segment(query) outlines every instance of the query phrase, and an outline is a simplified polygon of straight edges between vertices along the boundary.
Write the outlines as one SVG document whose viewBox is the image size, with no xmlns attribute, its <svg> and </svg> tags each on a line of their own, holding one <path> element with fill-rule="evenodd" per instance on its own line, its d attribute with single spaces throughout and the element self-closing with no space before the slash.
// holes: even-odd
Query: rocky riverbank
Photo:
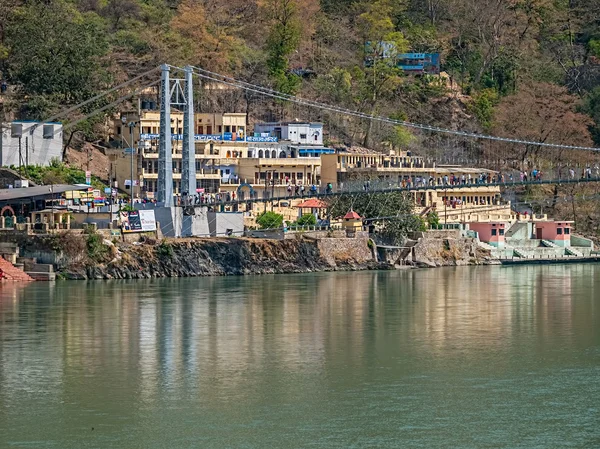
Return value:
<svg viewBox="0 0 600 449">
<path fill-rule="evenodd" d="M 57 268 L 65 279 L 136 279 L 170 277 L 217 276 L 316 272 L 323 271 L 383 269 L 386 265 L 377 263 L 367 239 L 331 239 L 309 240 L 302 239 L 282 240 L 242 239 L 185 239 L 183 240 L 164 240 L 160 242 L 149 240 L 140 244 L 109 246 L 110 252 L 103 258 L 95 261 L 90 258 L 86 263 L 66 264 Z"/>
<path fill-rule="evenodd" d="M 435 234 L 422 235 L 418 240 L 409 241 L 409 246 L 381 252 L 367 237 L 353 238 L 313 238 L 301 237 L 282 240 L 244 238 L 172 239 L 157 240 L 143 236 L 137 241 L 126 242 L 111 240 L 100 234 L 83 235 L 68 233 L 50 236 L 23 236 L 10 239 L 20 247 L 21 254 L 39 262 L 54 265 L 59 279 L 143 279 L 152 278 L 299 273 L 327 271 L 384 270 L 401 266 L 419 268 L 491 264 L 495 262 L 486 250 L 479 248 L 475 239 L 457 238 L 453 235 Z"/>
</svg>

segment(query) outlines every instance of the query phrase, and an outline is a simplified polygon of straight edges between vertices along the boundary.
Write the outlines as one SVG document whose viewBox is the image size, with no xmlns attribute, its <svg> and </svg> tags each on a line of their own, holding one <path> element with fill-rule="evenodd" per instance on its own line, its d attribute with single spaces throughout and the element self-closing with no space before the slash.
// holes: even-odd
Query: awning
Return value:
<svg viewBox="0 0 600 449">
<path fill-rule="evenodd" d="M 55 184 L 55 185 L 38 186 L 26 188 L 0 189 L 0 202 L 8 202 L 17 200 L 49 197 L 69 191 L 78 191 L 87 190 L 90 186 L 83 186 Z"/>
</svg>

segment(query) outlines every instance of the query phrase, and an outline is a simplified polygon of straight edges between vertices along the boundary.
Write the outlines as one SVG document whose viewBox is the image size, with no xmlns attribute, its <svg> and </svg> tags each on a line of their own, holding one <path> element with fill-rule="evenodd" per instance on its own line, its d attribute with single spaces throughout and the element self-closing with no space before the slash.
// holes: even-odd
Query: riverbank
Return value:
<svg viewBox="0 0 600 449">
<path fill-rule="evenodd" d="M 100 234 L 76 234 L 68 232 L 59 235 L 43 236 L 30 236 L 13 241 L 19 248 L 21 256 L 37 263 L 52 264 L 58 279 L 82 280 L 91 279 L 142 279 L 157 278 L 302 273 L 336 271 L 387 270 L 402 267 L 420 268 L 495 264 L 489 253 L 479 247 L 474 239 L 458 238 L 439 232 L 410 243 L 411 247 L 398 247 L 382 251 L 366 236 L 351 238 L 312 238 L 299 234 L 294 238 L 284 239 L 230 238 L 156 239 L 149 235 L 141 235 L 130 241 L 111 240 Z"/>
<path fill-rule="evenodd" d="M 334 271 L 349 271 L 391 268 L 386 264 L 378 263 L 367 239 L 329 239 L 309 240 L 305 239 L 277 240 L 234 238 L 219 238 L 215 239 L 167 239 L 157 242 L 149 239 L 141 243 L 110 246 L 110 254 L 98 259 L 89 258 L 84 263 L 68 264 L 57 267 L 62 278 L 69 279 L 140 279 L 151 278 L 274 274 Z"/>
</svg>

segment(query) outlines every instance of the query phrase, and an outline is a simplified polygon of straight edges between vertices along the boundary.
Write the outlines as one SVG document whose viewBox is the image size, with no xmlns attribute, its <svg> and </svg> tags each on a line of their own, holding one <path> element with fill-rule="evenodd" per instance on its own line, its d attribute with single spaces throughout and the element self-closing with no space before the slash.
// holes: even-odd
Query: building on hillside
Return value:
<svg viewBox="0 0 600 449">
<path fill-rule="evenodd" d="M 290 142 L 294 145 L 306 145 L 323 146 L 323 123 L 295 122 L 275 122 L 273 123 L 261 123 L 255 125 L 254 130 L 255 136 L 268 136 L 277 138 L 279 140 L 285 140 Z"/>
<path fill-rule="evenodd" d="M 113 177 L 118 187 L 128 191 L 131 175 L 131 151 L 122 151 L 128 148 L 134 148 L 134 195 L 141 197 L 153 198 L 157 190 L 158 178 L 158 164 L 160 121 L 160 112 L 144 110 L 140 112 L 123 113 L 120 119 L 115 121 L 114 138 L 120 148 L 112 151 L 114 163 Z M 227 113 L 219 114 L 197 113 L 195 117 L 196 175 L 198 191 L 218 192 L 223 177 L 234 173 L 238 158 L 247 157 L 248 145 L 246 141 L 246 113 Z M 181 194 L 182 151 L 183 131 L 183 112 L 174 109 L 171 113 L 172 154 L 174 194 Z M 136 125 L 130 131 L 128 123 Z"/>
<path fill-rule="evenodd" d="M 499 186 L 486 185 L 495 172 L 490 170 L 455 166 L 437 166 L 433 163 L 429 163 L 421 157 L 413 156 L 406 152 L 400 153 L 391 152 L 387 154 L 373 153 L 369 154 L 341 153 L 321 156 L 321 183 L 326 184 L 330 183 L 336 188 L 359 189 L 363 186 L 377 185 L 381 187 L 420 187 L 424 189 L 410 193 L 415 203 L 415 211 L 423 215 L 435 210 L 444 223 L 472 221 L 495 221 L 509 220 L 513 215 L 508 202 L 502 200 Z M 464 187 L 469 183 L 469 188 Z"/>
<path fill-rule="evenodd" d="M 15 166 L 28 165 L 49 166 L 52 160 L 58 160 L 62 161 L 63 149 L 63 131 L 61 123 L 44 123 L 32 121 L 15 121 L 11 123 L 5 123 L 1 125 L 2 131 L 0 142 L 0 166 Z"/>
<path fill-rule="evenodd" d="M 240 199 L 249 198 L 247 191 L 251 190 L 257 198 L 266 198 L 286 196 L 292 191 L 295 195 L 297 187 L 300 193 L 304 186 L 304 192 L 308 194 L 313 185 L 320 186 L 320 171 L 321 159 L 317 157 L 302 157 L 300 158 L 241 158 L 237 164 L 237 171 L 234 176 L 234 181 L 221 185 L 221 190 L 227 192 L 237 191 Z"/>
<path fill-rule="evenodd" d="M 364 62 L 366 67 L 372 67 L 376 61 L 386 61 L 401 69 L 406 73 L 420 75 L 424 74 L 433 75 L 440 75 L 440 53 L 398 53 L 395 43 L 386 41 L 381 41 L 377 42 L 365 42 L 365 60 Z"/>
</svg>

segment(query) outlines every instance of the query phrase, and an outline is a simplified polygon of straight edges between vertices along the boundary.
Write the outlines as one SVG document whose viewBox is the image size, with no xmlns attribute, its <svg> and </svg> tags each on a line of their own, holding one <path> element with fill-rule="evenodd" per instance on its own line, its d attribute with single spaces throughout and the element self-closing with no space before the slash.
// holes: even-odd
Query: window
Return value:
<svg viewBox="0 0 600 449">
<path fill-rule="evenodd" d="M 230 173 L 230 169 L 226 169 L 225 172 L 226 175 L 229 175 Z"/>
<path fill-rule="evenodd" d="M 307 134 L 300 134 L 300 139 L 305 139 L 307 138 Z"/>
<path fill-rule="evenodd" d="M 218 133 L 222 133 L 222 125 L 218 125 Z"/>
<path fill-rule="evenodd" d="M 43 138 L 46 139 L 53 139 L 54 137 L 54 125 L 50 124 L 45 124 L 47 125 L 43 125 Z"/>
<path fill-rule="evenodd" d="M 228 125 L 226 125 L 225 128 L 225 132 L 227 133 L 231 132 L 231 127 Z"/>
<path fill-rule="evenodd" d="M 120 135 L 122 134 L 122 130 L 121 126 L 118 126 L 117 129 L 117 134 Z"/>
<path fill-rule="evenodd" d="M 492 236 L 496 236 L 497 234 L 497 229 L 492 229 L 491 234 Z"/>
<path fill-rule="evenodd" d="M 564 233 L 565 235 L 569 235 L 570 233 L 570 228 L 564 228 Z"/>
<path fill-rule="evenodd" d="M 562 235 L 563 233 L 563 229 L 561 228 L 557 228 L 557 235 Z"/>
<path fill-rule="evenodd" d="M 505 231 L 504 229 L 499 229 L 499 235 L 502 236 L 504 235 Z"/>
</svg>

